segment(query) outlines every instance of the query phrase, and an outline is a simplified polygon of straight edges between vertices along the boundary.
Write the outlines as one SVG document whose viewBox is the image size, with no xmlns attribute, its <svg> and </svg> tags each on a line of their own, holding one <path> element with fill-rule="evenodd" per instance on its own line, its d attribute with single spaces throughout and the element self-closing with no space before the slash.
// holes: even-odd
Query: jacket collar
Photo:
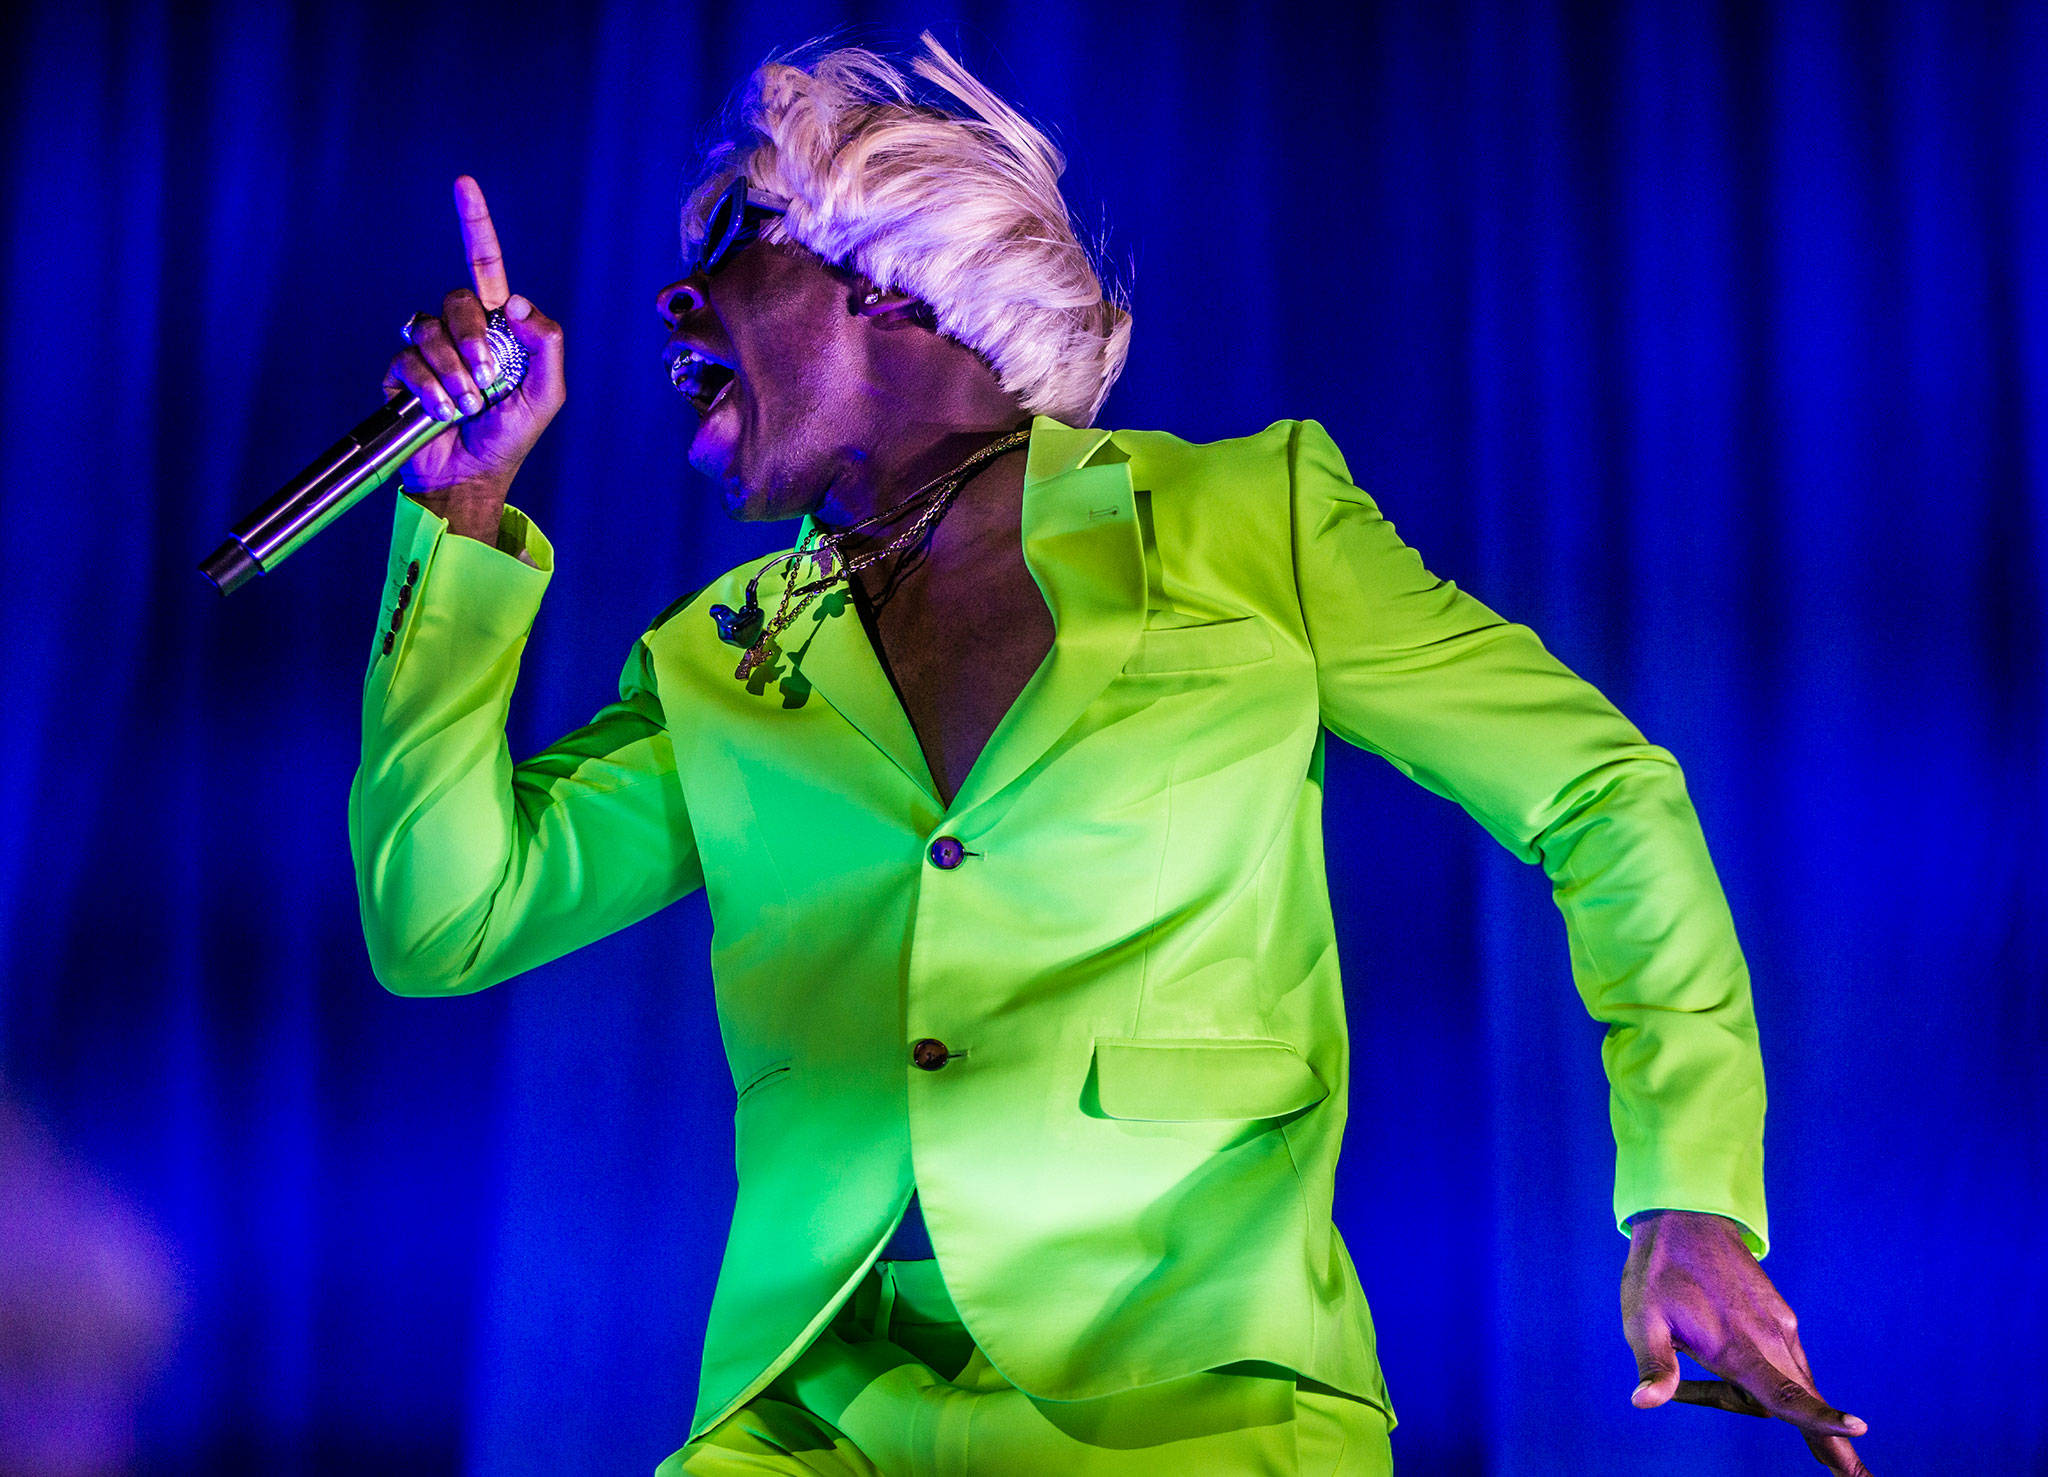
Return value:
<svg viewBox="0 0 2048 1477">
<path fill-rule="evenodd" d="M 1044 482 L 1095 463 L 1127 460 L 1129 455 L 1114 443 L 1115 432 L 1107 429 L 1069 427 L 1049 417 L 1035 416 L 1027 452 L 1026 486 L 1034 481 Z"/>
<path fill-rule="evenodd" d="M 940 807 L 937 789 L 909 719 L 880 664 L 859 616 L 842 588 L 822 597 L 783 634 L 782 647 L 807 681 L 925 795 L 935 812 L 958 815 L 998 793 L 1034 767 L 1116 674 L 1138 639 L 1145 611 L 1145 580 L 1129 453 L 1109 430 L 1071 427 L 1043 415 L 1033 418 L 1021 501 L 1022 554 L 1054 620 L 1054 646 L 992 734 L 950 807 Z M 813 518 L 804 516 L 797 543 L 813 533 Z"/>
</svg>

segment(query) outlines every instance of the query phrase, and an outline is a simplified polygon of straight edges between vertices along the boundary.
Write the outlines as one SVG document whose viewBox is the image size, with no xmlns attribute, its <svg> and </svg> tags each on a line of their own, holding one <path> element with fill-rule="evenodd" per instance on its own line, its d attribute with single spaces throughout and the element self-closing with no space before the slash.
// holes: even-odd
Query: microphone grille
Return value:
<svg viewBox="0 0 2048 1477">
<path fill-rule="evenodd" d="M 501 307 L 487 313 L 487 338 L 498 373 L 490 385 L 482 387 L 486 400 L 495 401 L 519 386 L 528 368 L 528 354 L 512 332 L 509 320 Z"/>
</svg>

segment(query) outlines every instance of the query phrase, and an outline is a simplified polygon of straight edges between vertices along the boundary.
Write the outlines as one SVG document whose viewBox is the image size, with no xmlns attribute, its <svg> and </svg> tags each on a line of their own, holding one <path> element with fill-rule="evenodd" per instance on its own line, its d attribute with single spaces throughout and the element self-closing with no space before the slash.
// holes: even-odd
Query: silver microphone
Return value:
<svg viewBox="0 0 2048 1477">
<path fill-rule="evenodd" d="M 284 485 L 274 496 L 229 529 L 229 538 L 198 566 L 226 597 L 256 576 L 269 572 L 347 509 L 383 483 L 424 444 L 461 423 L 438 421 L 409 389 L 387 403 Z M 487 336 L 497 373 L 491 384 L 479 386 L 488 408 L 518 386 L 527 370 L 527 356 L 501 309 L 487 315 Z"/>
</svg>

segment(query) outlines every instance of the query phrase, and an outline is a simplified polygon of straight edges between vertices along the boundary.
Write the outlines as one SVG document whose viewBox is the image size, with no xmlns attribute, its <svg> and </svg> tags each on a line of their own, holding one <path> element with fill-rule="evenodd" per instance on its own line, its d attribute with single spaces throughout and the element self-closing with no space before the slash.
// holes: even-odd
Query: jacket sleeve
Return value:
<svg viewBox="0 0 2048 1477">
<path fill-rule="evenodd" d="M 702 872 L 644 639 L 637 641 L 619 682 L 619 698 L 585 725 L 515 766 L 509 756 L 504 726 L 520 658 L 553 567 L 552 548 L 525 516 L 507 507 L 497 548 L 448 533 L 446 521 L 400 494 L 385 596 L 365 685 L 361 758 L 348 799 L 349 830 L 366 942 L 375 975 L 388 990 L 405 995 L 464 994 L 503 981 L 639 920 L 702 885 Z"/>
<path fill-rule="evenodd" d="M 1762 1181 L 1764 1086 L 1748 969 L 1680 767 L 1671 753 L 1646 739 L 1597 689 L 1556 660 L 1527 625 L 1506 621 L 1455 583 L 1433 576 L 1368 494 L 1352 484 L 1344 460 L 1324 428 L 1300 421 L 1289 449 L 1296 591 L 1316 661 L 1321 719 L 1339 737 L 1379 755 L 1430 791 L 1457 802 L 1518 860 L 1543 866 L 1566 928 L 1573 979 L 1589 1013 L 1607 1026 L 1603 1050 L 1617 1154 L 1614 1209 L 1618 1225 L 1639 1211 L 1658 1207 L 1719 1213 L 1741 1223 L 1751 1252 L 1764 1256 L 1769 1242 Z"/>
</svg>

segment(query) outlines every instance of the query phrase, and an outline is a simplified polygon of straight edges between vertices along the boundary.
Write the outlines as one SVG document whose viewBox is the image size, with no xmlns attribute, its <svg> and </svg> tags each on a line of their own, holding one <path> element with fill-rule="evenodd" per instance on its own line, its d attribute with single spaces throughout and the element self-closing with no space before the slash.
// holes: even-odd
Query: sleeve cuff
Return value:
<svg viewBox="0 0 2048 1477">
<path fill-rule="evenodd" d="M 553 571 L 552 544 L 528 515 L 509 503 L 503 507 L 495 545 L 485 545 L 474 539 L 464 541 L 516 559 L 545 573 Z M 424 533 L 437 540 L 449 530 L 448 522 L 407 493 L 401 492 L 396 499 L 394 529 L 394 554 L 401 545 L 410 545 Z"/>
<path fill-rule="evenodd" d="M 447 520 L 403 493 L 395 498 L 393 538 L 380 626 L 401 644 L 422 618 L 464 628 L 476 635 L 503 640 L 522 639 L 531 626 L 554 569 L 552 545 L 526 514 L 508 505 L 502 512 L 497 547 L 450 533 Z"/>
<path fill-rule="evenodd" d="M 507 503 L 502 512 L 496 548 L 545 574 L 552 574 L 554 566 L 552 545 L 535 523 L 519 509 Z"/>
<path fill-rule="evenodd" d="M 1628 1218 L 1654 1208 L 1717 1214 L 1736 1222 L 1751 1253 L 1762 1261 L 1770 1247 L 1768 1216 L 1761 1199 L 1761 1146 L 1753 1146 L 1747 1150 L 1697 1149 L 1685 1154 L 1654 1154 L 1642 1148 L 1633 1153 L 1624 1150 L 1619 1157 L 1613 1206 L 1618 1229 L 1629 1236 Z"/>
</svg>

